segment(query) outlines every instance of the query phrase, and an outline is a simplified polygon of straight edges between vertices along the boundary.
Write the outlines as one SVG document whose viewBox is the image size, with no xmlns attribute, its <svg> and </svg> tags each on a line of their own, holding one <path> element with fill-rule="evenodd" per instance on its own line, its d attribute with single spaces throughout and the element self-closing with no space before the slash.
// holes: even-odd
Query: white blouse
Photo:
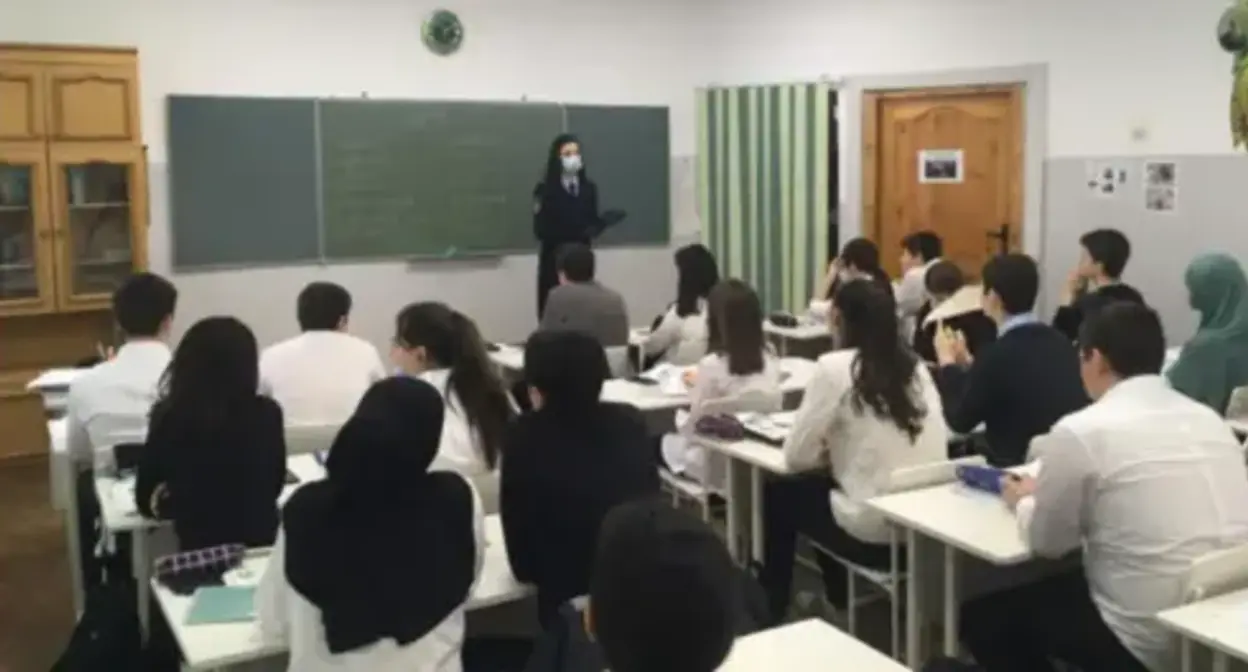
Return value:
<svg viewBox="0 0 1248 672">
<path fill-rule="evenodd" d="M 667 310 L 657 327 L 647 337 L 641 346 L 645 356 L 655 356 L 662 355 L 662 361 L 681 366 L 694 365 L 706 355 L 708 331 L 706 319 L 707 315 L 707 308 L 705 300 L 699 300 L 698 311 L 683 317 L 679 316 L 674 305 Z"/>
<path fill-rule="evenodd" d="M 783 398 L 781 387 L 781 368 L 778 360 L 768 353 L 764 355 L 764 367 L 762 371 L 745 375 L 730 374 L 727 355 L 709 354 L 700 361 L 696 370 L 694 384 L 690 392 L 690 412 L 679 428 L 679 434 L 669 434 L 663 438 L 662 448 L 664 459 L 674 472 L 715 487 L 722 487 L 723 465 L 714 464 L 714 456 L 708 456 L 705 450 L 688 442 L 687 437 L 694 431 L 698 419 L 708 414 L 750 412 L 769 413 L 781 410 Z"/>
<path fill-rule="evenodd" d="M 880 544 L 889 542 L 888 527 L 881 515 L 865 505 L 866 500 L 887 492 L 893 471 L 903 468 L 947 460 L 948 430 L 944 421 L 939 393 L 926 367 L 917 361 L 912 395 L 926 411 L 919 434 L 914 441 L 889 418 L 876 415 L 868 406 L 858 411 L 851 402 L 853 383 L 852 365 L 857 354 L 856 348 L 827 353 L 821 356 L 795 417 L 793 429 L 783 448 L 787 466 L 796 471 L 828 465 L 838 486 L 830 492 L 830 503 L 835 520 L 845 531 L 864 542 Z"/>
<path fill-rule="evenodd" d="M 484 503 L 486 513 L 495 513 L 498 509 L 498 469 L 492 469 L 486 464 L 484 447 L 479 431 L 471 425 L 456 393 L 448 388 L 450 369 L 437 369 L 424 372 L 418 378 L 433 386 L 444 398 L 446 409 L 438 454 L 431 468 L 435 470 L 454 471 L 468 478 L 478 491 Z"/>
<path fill-rule="evenodd" d="M 465 608 L 462 604 L 423 637 L 401 647 L 392 639 L 381 640 L 365 647 L 341 654 L 331 654 L 328 650 L 321 613 L 318 608 L 291 587 L 286 578 L 284 558 L 284 535 L 280 530 L 268 564 L 256 592 L 256 609 L 259 625 L 266 638 L 285 640 L 289 645 L 289 672 L 462 672 L 461 651 L 465 637 Z M 485 552 L 484 519 L 480 498 L 473 492 L 474 510 L 473 522 L 476 541 L 476 563 L 474 585 L 480 576 Z M 421 595 L 412 595 L 408 599 L 419 600 Z"/>
</svg>

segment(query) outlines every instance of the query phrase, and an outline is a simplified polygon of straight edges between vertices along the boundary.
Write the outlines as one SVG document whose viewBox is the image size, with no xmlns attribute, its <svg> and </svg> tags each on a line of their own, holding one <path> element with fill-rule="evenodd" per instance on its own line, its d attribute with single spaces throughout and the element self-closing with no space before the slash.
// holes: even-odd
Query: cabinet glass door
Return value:
<svg viewBox="0 0 1248 672">
<path fill-rule="evenodd" d="M 0 149 L 0 314 L 15 312 L 38 312 L 51 307 L 50 226 L 42 215 L 46 199 L 44 185 L 46 161 L 42 152 L 37 150 Z"/>
<path fill-rule="evenodd" d="M 58 237 L 62 302 L 68 304 L 97 303 L 106 304 L 110 295 L 142 262 L 136 252 L 134 232 L 139 230 L 138 223 L 145 220 L 144 204 L 135 200 L 135 195 L 145 193 L 140 187 L 142 162 L 129 148 L 116 155 L 89 150 L 73 155 L 54 149 L 54 170 L 58 172 L 58 199 L 62 214 Z"/>
</svg>

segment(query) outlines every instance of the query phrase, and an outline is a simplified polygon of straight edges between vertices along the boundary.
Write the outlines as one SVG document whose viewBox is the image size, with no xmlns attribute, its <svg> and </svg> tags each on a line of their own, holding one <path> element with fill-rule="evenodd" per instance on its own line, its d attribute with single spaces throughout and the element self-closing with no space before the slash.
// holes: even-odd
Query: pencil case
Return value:
<svg viewBox="0 0 1248 672">
<path fill-rule="evenodd" d="M 962 465 L 957 467 L 956 472 L 957 479 L 970 488 L 994 494 L 1000 494 L 1002 482 L 1005 472 L 997 468 L 974 465 Z"/>
</svg>

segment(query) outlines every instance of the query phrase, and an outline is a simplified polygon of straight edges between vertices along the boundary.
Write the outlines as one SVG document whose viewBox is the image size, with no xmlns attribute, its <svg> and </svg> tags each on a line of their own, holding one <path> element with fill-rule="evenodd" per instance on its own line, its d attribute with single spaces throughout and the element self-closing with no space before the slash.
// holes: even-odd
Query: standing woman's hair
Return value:
<svg viewBox="0 0 1248 672">
<path fill-rule="evenodd" d="M 916 401 L 914 394 L 918 360 L 916 355 L 900 340 L 898 322 L 892 297 L 870 281 L 860 279 L 845 283 L 834 297 L 840 333 L 844 347 L 858 349 L 853 365 L 853 386 L 851 402 L 859 413 L 868 407 L 879 416 L 889 418 L 914 441 L 922 430 L 922 422 L 928 410 Z"/>
<path fill-rule="evenodd" d="M 716 285 L 709 295 L 707 320 L 708 326 L 708 351 L 727 357 L 730 374 L 739 376 L 754 374 L 763 371 L 765 343 L 762 326 L 763 317 L 761 305 L 756 293 L 748 284 L 736 279 L 728 279 Z"/>
<path fill-rule="evenodd" d="M 475 324 L 465 316 L 440 303 L 424 302 L 409 305 L 400 312 L 396 321 L 396 340 L 400 346 L 409 349 L 424 347 L 428 358 L 436 367 L 450 369 L 446 392 L 454 391 L 470 426 L 479 434 L 486 464 L 492 469 L 497 465 L 506 426 L 511 416 L 511 407 L 506 393 Z"/>
<path fill-rule="evenodd" d="M 162 410 L 174 410 L 178 415 L 196 417 L 207 422 L 222 422 L 230 411 L 255 398 L 259 385 L 257 341 L 249 328 L 235 317 L 215 316 L 197 321 L 182 337 L 160 382 L 158 407 Z"/>
<path fill-rule="evenodd" d="M 699 301 L 706 299 L 712 289 L 719 281 L 719 273 L 717 263 L 712 253 L 702 244 L 693 244 L 680 248 L 674 255 L 678 273 L 677 299 L 675 308 L 677 315 L 683 318 L 698 312 Z"/>
<path fill-rule="evenodd" d="M 570 143 L 580 144 L 578 137 L 572 134 L 565 133 L 557 136 L 552 142 L 548 155 L 543 182 L 548 189 L 546 193 L 553 193 L 548 190 L 562 184 L 564 174 L 561 159 L 561 152 L 563 147 Z M 583 162 L 581 167 L 577 174 L 578 181 L 584 183 L 588 178 L 586 169 Z"/>
</svg>

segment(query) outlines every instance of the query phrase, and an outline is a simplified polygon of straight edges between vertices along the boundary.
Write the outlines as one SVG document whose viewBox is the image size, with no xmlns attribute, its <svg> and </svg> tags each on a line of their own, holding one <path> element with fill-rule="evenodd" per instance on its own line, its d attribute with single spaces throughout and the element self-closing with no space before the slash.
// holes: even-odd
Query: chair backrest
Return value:
<svg viewBox="0 0 1248 672">
<path fill-rule="evenodd" d="M 341 426 L 334 424 L 313 425 L 309 424 L 300 424 L 285 426 L 285 439 L 287 454 L 291 455 L 310 454 L 329 450 Z"/>
<path fill-rule="evenodd" d="M 982 466 L 986 464 L 986 460 L 981 456 L 971 456 L 950 460 L 897 469 L 890 474 L 887 492 L 892 494 L 914 490 L 952 482 L 956 479 L 956 469 L 960 466 L 967 465 Z"/>
<path fill-rule="evenodd" d="M 1248 386 L 1241 386 L 1234 389 L 1230 396 L 1226 410 L 1225 417 L 1228 419 L 1237 419 L 1239 420 L 1248 419 Z"/>
<path fill-rule="evenodd" d="M 632 374 L 632 367 L 627 346 L 614 346 L 605 348 L 605 350 L 612 378 L 618 378 L 628 377 Z"/>
<path fill-rule="evenodd" d="M 1185 602 L 1192 602 L 1210 598 L 1236 590 L 1248 587 L 1248 544 L 1243 544 L 1232 548 L 1211 552 L 1193 561 L 1190 567 L 1184 584 L 1183 597 Z"/>
</svg>

